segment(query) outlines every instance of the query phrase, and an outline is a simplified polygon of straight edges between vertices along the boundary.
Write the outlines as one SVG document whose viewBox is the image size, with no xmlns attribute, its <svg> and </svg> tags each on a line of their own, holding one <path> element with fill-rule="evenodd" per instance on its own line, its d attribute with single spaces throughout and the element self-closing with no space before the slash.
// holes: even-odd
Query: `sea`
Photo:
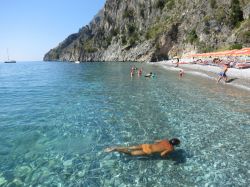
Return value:
<svg viewBox="0 0 250 187">
<path fill-rule="evenodd" d="M 6 187 L 19 186 L 38 186 L 73 187 L 77 186 L 90 187 L 138 187 L 197 186 L 250 186 L 250 96 L 249 91 L 237 89 L 226 84 L 219 84 L 206 78 L 193 75 L 185 74 L 183 78 L 179 78 L 177 72 L 166 70 L 153 64 L 130 62 L 89 62 L 77 64 L 68 62 L 18 62 L 14 64 L 8 64 L 0 63 L 0 186 Z M 156 140 L 179 138 L 182 144 L 164 159 L 157 155 L 135 157 L 118 153 L 107 153 L 103 151 L 106 147 L 135 145 L 145 143 L 152 143 Z M 143 68 L 143 76 L 130 77 L 130 68 L 134 65 L 138 68 Z M 143 77 L 148 72 L 153 72 L 156 76 L 149 78 Z"/>
</svg>

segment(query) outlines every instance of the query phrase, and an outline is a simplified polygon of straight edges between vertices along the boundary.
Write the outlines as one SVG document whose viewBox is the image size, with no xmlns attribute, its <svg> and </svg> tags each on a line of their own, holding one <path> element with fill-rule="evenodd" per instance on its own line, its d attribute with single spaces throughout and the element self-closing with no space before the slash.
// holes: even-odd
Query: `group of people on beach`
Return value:
<svg viewBox="0 0 250 187">
<path fill-rule="evenodd" d="M 217 82 L 218 83 L 223 79 L 226 84 L 228 78 L 226 72 L 227 74 L 228 69 L 230 66 L 230 64 L 226 63 L 224 63 L 223 66 L 223 68 L 221 72 L 219 72 Z M 134 65 L 132 66 L 131 67 L 130 72 L 130 76 L 132 77 L 136 74 L 136 70 L 137 72 L 138 77 L 142 76 L 143 70 L 142 66 L 141 68 L 134 67 L 136 66 Z M 181 78 L 184 76 L 184 70 L 182 69 L 180 69 L 178 73 L 180 79 Z M 150 78 L 155 77 L 157 76 L 153 73 L 151 72 L 147 74 L 146 73 L 145 77 L 149 77 Z M 179 58 L 176 58 L 175 67 L 178 68 L 179 68 L 179 63 L 180 65 Z M 222 61 L 218 58 L 217 58 L 213 60 L 214 62 L 215 63 L 220 64 Z"/>
<path fill-rule="evenodd" d="M 223 78 L 225 83 L 226 83 L 228 78 L 226 74 L 228 70 L 229 66 L 230 68 L 232 64 L 230 63 L 225 63 L 219 58 L 214 58 L 212 61 L 212 63 L 217 65 L 220 66 L 222 65 L 222 70 L 223 71 L 219 72 L 217 82 L 218 84 Z M 203 61 L 200 59 L 199 59 L 196 61 L 200 64 L 208 64 L 208 62 L 207 61 Z"/>
<path fill-rule="evenodd" d="M 213 58 L 213 63 L 217 64 L 218 65 L 222 65 L 223 67 L 222 66 L 222 71 L 220 71 L 218 75 L 217 82 L 218 83 L 223 79 L 226 84 L 228 80 L 227 74 L 226 74 L 228 70 L 231 66 L 231 63 L 222 63 L 222 60 L 218 59 L 220 58 L 215 58 L 214 60 Z M 179 77 L 182 78 L 184 74 L 184 70 L 182 69 L 180 69 L 179 72 Z M 176 61 L 176 66 L 174 67 L 179 68 L 179 58 L 177 58 Z M 198 63 L 202 62 L 201 59 L 199 59 L 195 62 L 200 62 Z"/>
<path fill-rule="evenodd" d="M 200 58 L 196 60 L 193 56 L 193 61 L 189 63 L 194 64 L 206 65 L 219 66 L 225 64 L 225 61 L 223 60 L 217 57 L 212 59 L 212 57 L 211 57 L 208 59 L 203 60 Z M 235 60 L 233 61 L 229 59 L 227 60 L 226 61 L 227 62 L 229 63 L 227 64 L 232 64 L 232 66 L 234 62 L 235 64 Z"/>
</svg>

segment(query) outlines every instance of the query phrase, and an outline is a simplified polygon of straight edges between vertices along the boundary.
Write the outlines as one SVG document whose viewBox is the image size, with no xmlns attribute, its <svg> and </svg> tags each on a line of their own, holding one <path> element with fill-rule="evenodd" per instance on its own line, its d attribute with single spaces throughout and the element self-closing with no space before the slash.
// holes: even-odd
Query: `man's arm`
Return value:
<svg viewBox="0 0 250 187">
<path fill-rule="evenodd" d="M 164 157 L 172 151 L 170 150 L 166 150 L 162 152 L 161 153 L 161 157 Z"/>
<path fill-rule="evenodd" d="M 156 140 L 153 142 L 158 143 L 162 141 L 163 140 Z"/>
</svg>

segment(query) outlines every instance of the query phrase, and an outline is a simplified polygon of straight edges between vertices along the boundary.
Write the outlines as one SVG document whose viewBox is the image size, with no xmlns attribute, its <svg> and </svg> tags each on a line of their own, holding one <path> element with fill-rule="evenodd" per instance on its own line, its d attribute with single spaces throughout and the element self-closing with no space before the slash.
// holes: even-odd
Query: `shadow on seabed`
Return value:
<svg viewBox="0 0 250 187">
<path fill-rule="evenodd" d="M 147 161 L 148 160 L 173 160 L 175 162 L 174 165 L 181 164 L 185 163 L 187 158 L 191 158 L 192 156 L 192 155 L 187 153 L 186 151 L 182 149 L 178 149 L 171 153 L 167 156 L 164 158 L 159 155 L 141 156 L 136 156 L 120 155 L 125 158 L 124 159 L 123 161 L 126 162 L 133 160 L 143 160 Z"/>
</svg>

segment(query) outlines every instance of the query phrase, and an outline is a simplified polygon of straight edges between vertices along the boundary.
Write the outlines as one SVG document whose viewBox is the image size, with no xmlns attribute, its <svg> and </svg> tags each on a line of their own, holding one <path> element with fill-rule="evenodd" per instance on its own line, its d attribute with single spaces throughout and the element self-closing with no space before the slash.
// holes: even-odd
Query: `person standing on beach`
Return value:
<svg viewBox="0 0 250 187">
<path fill-rule="evenodd" d="M 228 64 L 224 64 L 223 67 L 223 72 L 222 70 L 219 74 L 219 78 L 217 79 L 217 83 L 219 83 L 221 79 L 224 79 L 225 83 L 227 82 L 227 77 L 226 73 L 228 70 Z"/>
<path fill-rule="evenodd" d="M 105 149 L 104 151 L 107 152 L 116 152 L 128 154 L 132 156 L 150 155 L 153 154 L 158 153 L 163 157 L 170 153 L 174 151 L 174 146 L 176 146 L 180 144 L 180 140 L 176 138 L 174 138 L 170 140 L 156 140 L 155 143 L 151 144 L 143 144 L 134 146 L 126 147 L 110 147 Z"/>
<path fill-rule="evenodd" d="M 177 58 L 176 66 L 174 67 L 179 67 L 179 58 Z"/>
</svg>

